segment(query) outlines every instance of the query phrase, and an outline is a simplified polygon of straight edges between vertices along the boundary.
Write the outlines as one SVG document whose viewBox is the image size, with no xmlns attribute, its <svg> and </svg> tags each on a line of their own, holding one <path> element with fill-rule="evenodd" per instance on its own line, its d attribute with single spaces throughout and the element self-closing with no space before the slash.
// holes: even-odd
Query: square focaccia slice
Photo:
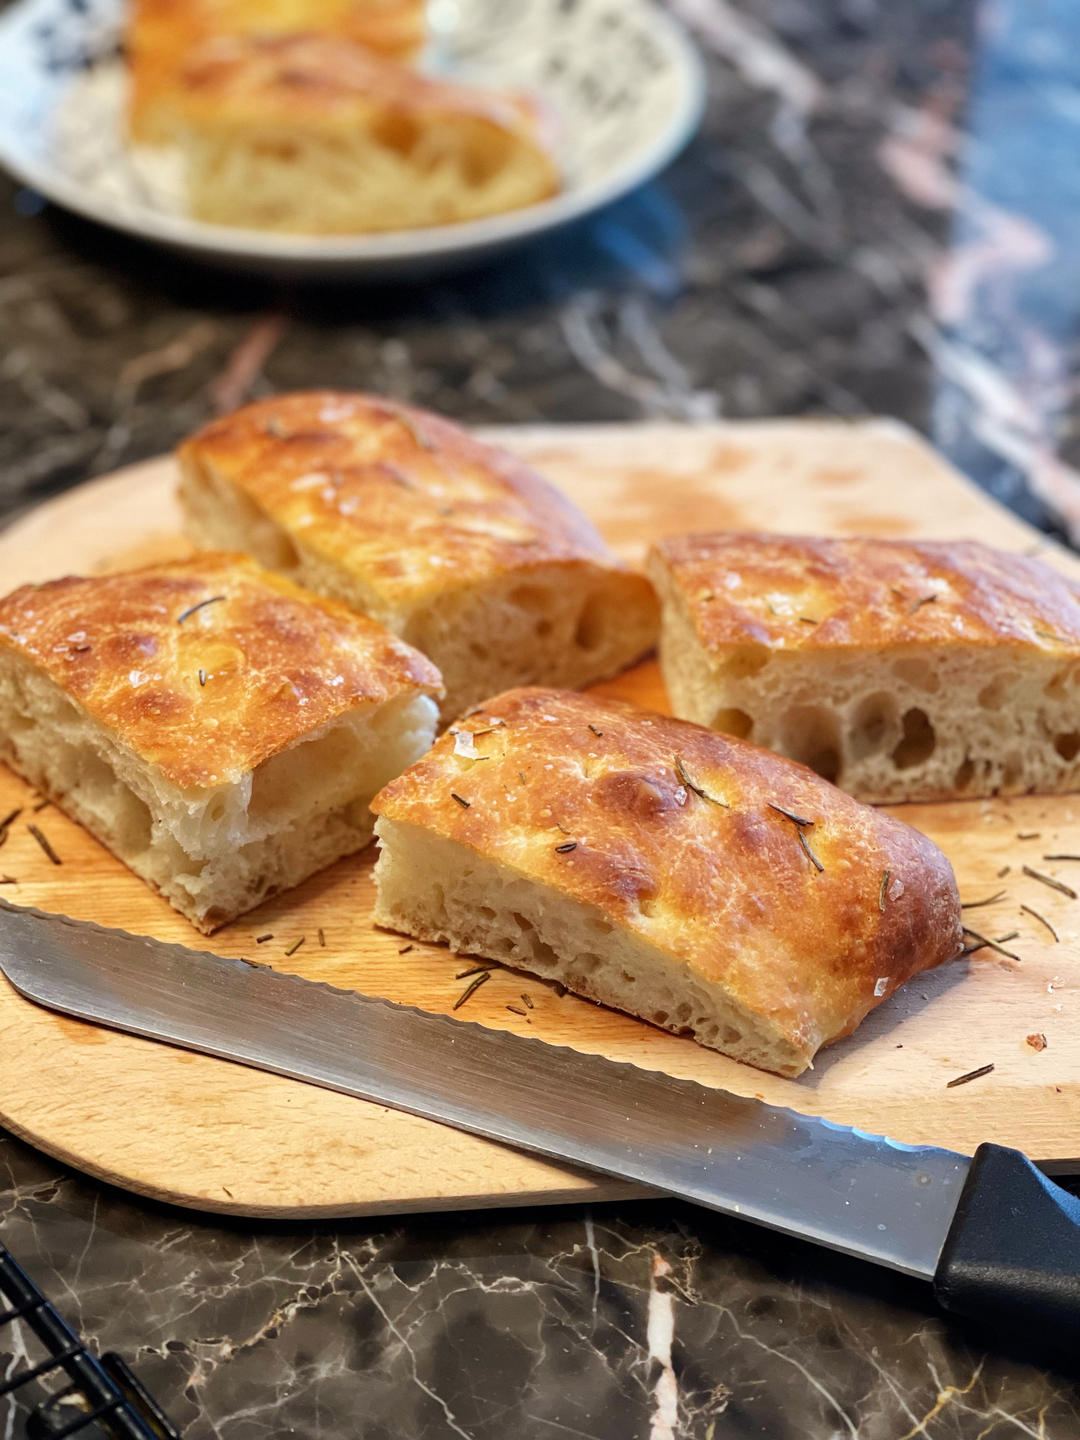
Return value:
<svg viewBox="0 0 1080 1440">
<path fill-rule="evenodd" d="M 129 127 L 134 140 L 159 144 L 176 138 L 184 98 L 183 67 L 192 50 L 208 42 L 255 36 L 267 38 L 314 32 L 329 42 L 361 45 L 380 54 L 400 59 L 409 56 L 423 44 L 426 31 L 426 0 L 131 0 L 125 48 L 129 72 Z"/>
<path fill-rule="evenodd" d="M 298 233 L 355 234 L 459 223 L 522 208 L 552 197 L 561 185 L 545 110 L 526 96 L 492 91 L 419 74 L 360 47 L 316 35 L 254 36 L 215 41 L 191 53 L 180 71 L 177 130 L 185 161 L 188 208 L 196 218 L 210 223 Z"/>
<path fill-rule="evenodd" d="M 374 793 L 427 749 L 435 733 L 439 676 L 428 660 L 380 627 L 335 603 L 321 600 L 239 556 L 208 555 L 100 578 L 68 578 L 19 589 L 0 602 L 0 757 L 84 827 L 206 934 L 368 842 L 373 830 L 368 804 Z"/>
<path fill-rule="evenodd" d="M 883 802 L 1080 789 L 1080 585 L 1035 558 L 1000 552 L 975 542 L 916 542 L 869 539 L 815 539 L 754 534 L 698 534 L 664 540 L 652 551 L 649 569 L 662 601 L 661 668 L 675 714 L 742 737 L 807 764 L 863 800 Z"/>
<path fill-rule="evenodd" d="M 429 656 L 441 672 L 446 689 L 444 720 L 511 685 L 540 682 L 574 688 L 612 676 L 655 645 L 659 610 L 649 581 L 618 563 L 588 520 L 550 484 L 514 456 L 474 439 L 444 419 L 406 406 L 360 394 L 320 392 L 284 395 L 246 407 L 207 426 L 180 447 L 181 497 L 189 533 L 198 545 L 245 550 L 257 560 L 374 618 Z"/>
<path fill-rule="evenodd" d="M 809 1065 L 819 1047 L 852 1031 L 871 1009 L 916 973 L 954 957 L 961 949 L 960 907 L 953 873 L 945 856 L 919 832 L 850 798 L 806 768 L 716 732 L 617 702 L 559 691 L 524 689 L 502 695 L 443 736 L 428 755 L 388 785 L 373 803 L 379 840 L 377 924 L 519 967 L 764 1069 L 795 1077 Z"/>
</svg>

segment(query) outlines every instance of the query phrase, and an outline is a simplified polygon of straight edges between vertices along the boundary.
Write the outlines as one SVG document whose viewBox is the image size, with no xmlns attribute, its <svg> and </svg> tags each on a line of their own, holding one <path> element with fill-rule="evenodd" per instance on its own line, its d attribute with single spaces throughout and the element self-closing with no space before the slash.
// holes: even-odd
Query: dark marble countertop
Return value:
<svg viewBox="0 0 1080 1440">
<path fill-rule="evenodd" d="M 89 476 L 161 451 L 214 412 L 275 389 L 322 384 L 375 388 L 477 423 L 887 413 L 910 421 L 991 492 L 1039 524 L 1080 528 L 1076 323 L 1080 299 L 1080 14 L 1072 0 L 672 0 L 708 57 L 711 93 L 703 132 L 659 181 L 590 221 L 481 270 L 426 284 L 305 288 L 204 271 L 59 214 L 0 180 L 0 515 L 9 515 Z M 208 1220 L 118 1194 L 0 1137 L 0 1237 L 95 1343 L 127 1354 L 193 1440 L 284 1436 L 647 1440 L 773 1437 L 958 1440 L 1080 1435 L 1080 1388 L 1062 1371 L 941 1318 L 923 1286 L 671 1202 L 292 1226 Z M 0 1399 L 0 1436 L 14 1419 Z"/>
</svg>

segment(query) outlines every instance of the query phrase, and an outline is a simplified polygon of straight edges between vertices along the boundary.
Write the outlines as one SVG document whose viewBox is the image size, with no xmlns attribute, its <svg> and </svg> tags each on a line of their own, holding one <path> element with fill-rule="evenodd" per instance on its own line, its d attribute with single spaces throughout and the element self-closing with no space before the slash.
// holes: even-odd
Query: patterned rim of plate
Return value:
<svg viewBox="0 0 1080 1440">
<path fill-rule="evenodd" d="M 129 211 L 68 174 L 46 153 L 38 159 L 14 142 L 14 118 L 0 109 L 0 164 L 27 186 L 53 202 L 84 217 L 141 238 L 192 252 L 198 256 L 270 266 L 358 267 L 481 253 L 551 230 L 606 205 L 651 178 L 673 158 L 696 130 L 704 107 L 705 89 L 704 67 L 694 45 L 675 21 L 647 0 L 553 0 L 561 9 L 589 13 L 605 4 L 618 6 L 624 19 L 632 7 L 669 72 L 671 94 L 660 123 L 646 140 L 601 175 L 581 184 L 572 183 L 556 197 L 523 209 L 479 220 L 423 229 L 331 237 L 255 230 L 209 224 L 148 206 Z M 33 37 L 52 32 L 60 5 L 67 26 L 102 24 L 84 0 L 21 0 L 0 18 L 0 55 L 17 56 Z M 85 73 L 88 44 L 73 43 L 70 31 L 64 39 L 77 59 L 67 62 L 70 73 Z M 51 106 L 46 107 L 41 122 L 49 124 L 64 95 L 59 89 Z M 65 66 L 42 61 L 40 69 L 64 70 Z M 104 53 L 106 43 L 97 39 L 95 54 Z M 491 0 L 492 5 L 507 8 L 506 0 Z M 114 36 L 118 22 L 114 14 L 110 19 Z"/>
</svg>

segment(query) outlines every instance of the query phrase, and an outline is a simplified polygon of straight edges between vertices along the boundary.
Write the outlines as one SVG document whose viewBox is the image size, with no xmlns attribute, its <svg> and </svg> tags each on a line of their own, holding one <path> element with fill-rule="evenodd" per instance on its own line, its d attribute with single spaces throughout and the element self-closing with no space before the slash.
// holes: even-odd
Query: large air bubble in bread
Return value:
<svg viewBox="0 0 1080 1440">
<path fill-rule="evenodd" d="M 678 537 L 655 546 L 649 570 L 662 600 L 660 663 L 673 712 L 797 759 L 864 801 L 881 802 L 1080 789 L 1080 586 L 1029 557 L 1005 555 L 980 545 L 827 540 L 734 534 Z"/>
<path fill-rule="evenodd" d="M 674 712 L 798 759 L 858 797 L 876 802 L 944 798 L 960 794 L 1070 791 L 1080 787 L 1080 678 L 1075 667 L 1050 657 L 1026 656 L 1021 670 L 1007 657 L 989 664 L 983 651 L 953 652 L 947 657 L 910 657 L 904 666 L 884 655 L 864 654 L 854 677 L 818 654 L 777 654 L 753 676 L 732 680 L 717 675 L 702 659 L 676 619 L 665 617 L 661 643 L 665 680 Z"/>
<path fill-rule="evenodd" d="M 276 754 L 238 782 L 194 791 L 175 786 L 158 776 L 49 680 L 24 664 L 0 656 L 0 758 L 61 807 L 201 929 L 208 932 L 370 841 L 374 826 L 367 804 L 382 785 L 421 755 L 433 739 L 437 710 L 427 696 L 405 696 L 370 712 L 348 715 Z"/>
<path fill-rule="evenodd" d="M 255 566 L 244 556 L 217 553 L 99 577 L 70 577 L 18 590 L 0 600 L 0 757 L 108 847 L 115 855 L 206 933 L 370 841 L 373 825 L 368 805 L 375 792 L 428 749 L 436 731 L 439 676 L 427 659 L 379 626 Z"/>
</svg>

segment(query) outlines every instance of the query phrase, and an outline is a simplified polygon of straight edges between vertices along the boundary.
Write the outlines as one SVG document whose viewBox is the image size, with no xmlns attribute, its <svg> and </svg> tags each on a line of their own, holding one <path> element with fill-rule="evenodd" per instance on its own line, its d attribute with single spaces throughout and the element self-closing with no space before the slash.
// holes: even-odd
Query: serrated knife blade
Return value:
<svg viewBox="0 0 1080 1440">
<path fill-rule="evenodd" d="M 384 1104 L 519 1148 L 627 1180 L 923 1278 L 932 1279 L 968 1172 L 969 1159 L 942 1149 L 908 1145 L 629 1064 L 302 979 L 236 960 L 0 902 L 0 968 L 20 995 L 52 1010 Z"/>
</svg>

